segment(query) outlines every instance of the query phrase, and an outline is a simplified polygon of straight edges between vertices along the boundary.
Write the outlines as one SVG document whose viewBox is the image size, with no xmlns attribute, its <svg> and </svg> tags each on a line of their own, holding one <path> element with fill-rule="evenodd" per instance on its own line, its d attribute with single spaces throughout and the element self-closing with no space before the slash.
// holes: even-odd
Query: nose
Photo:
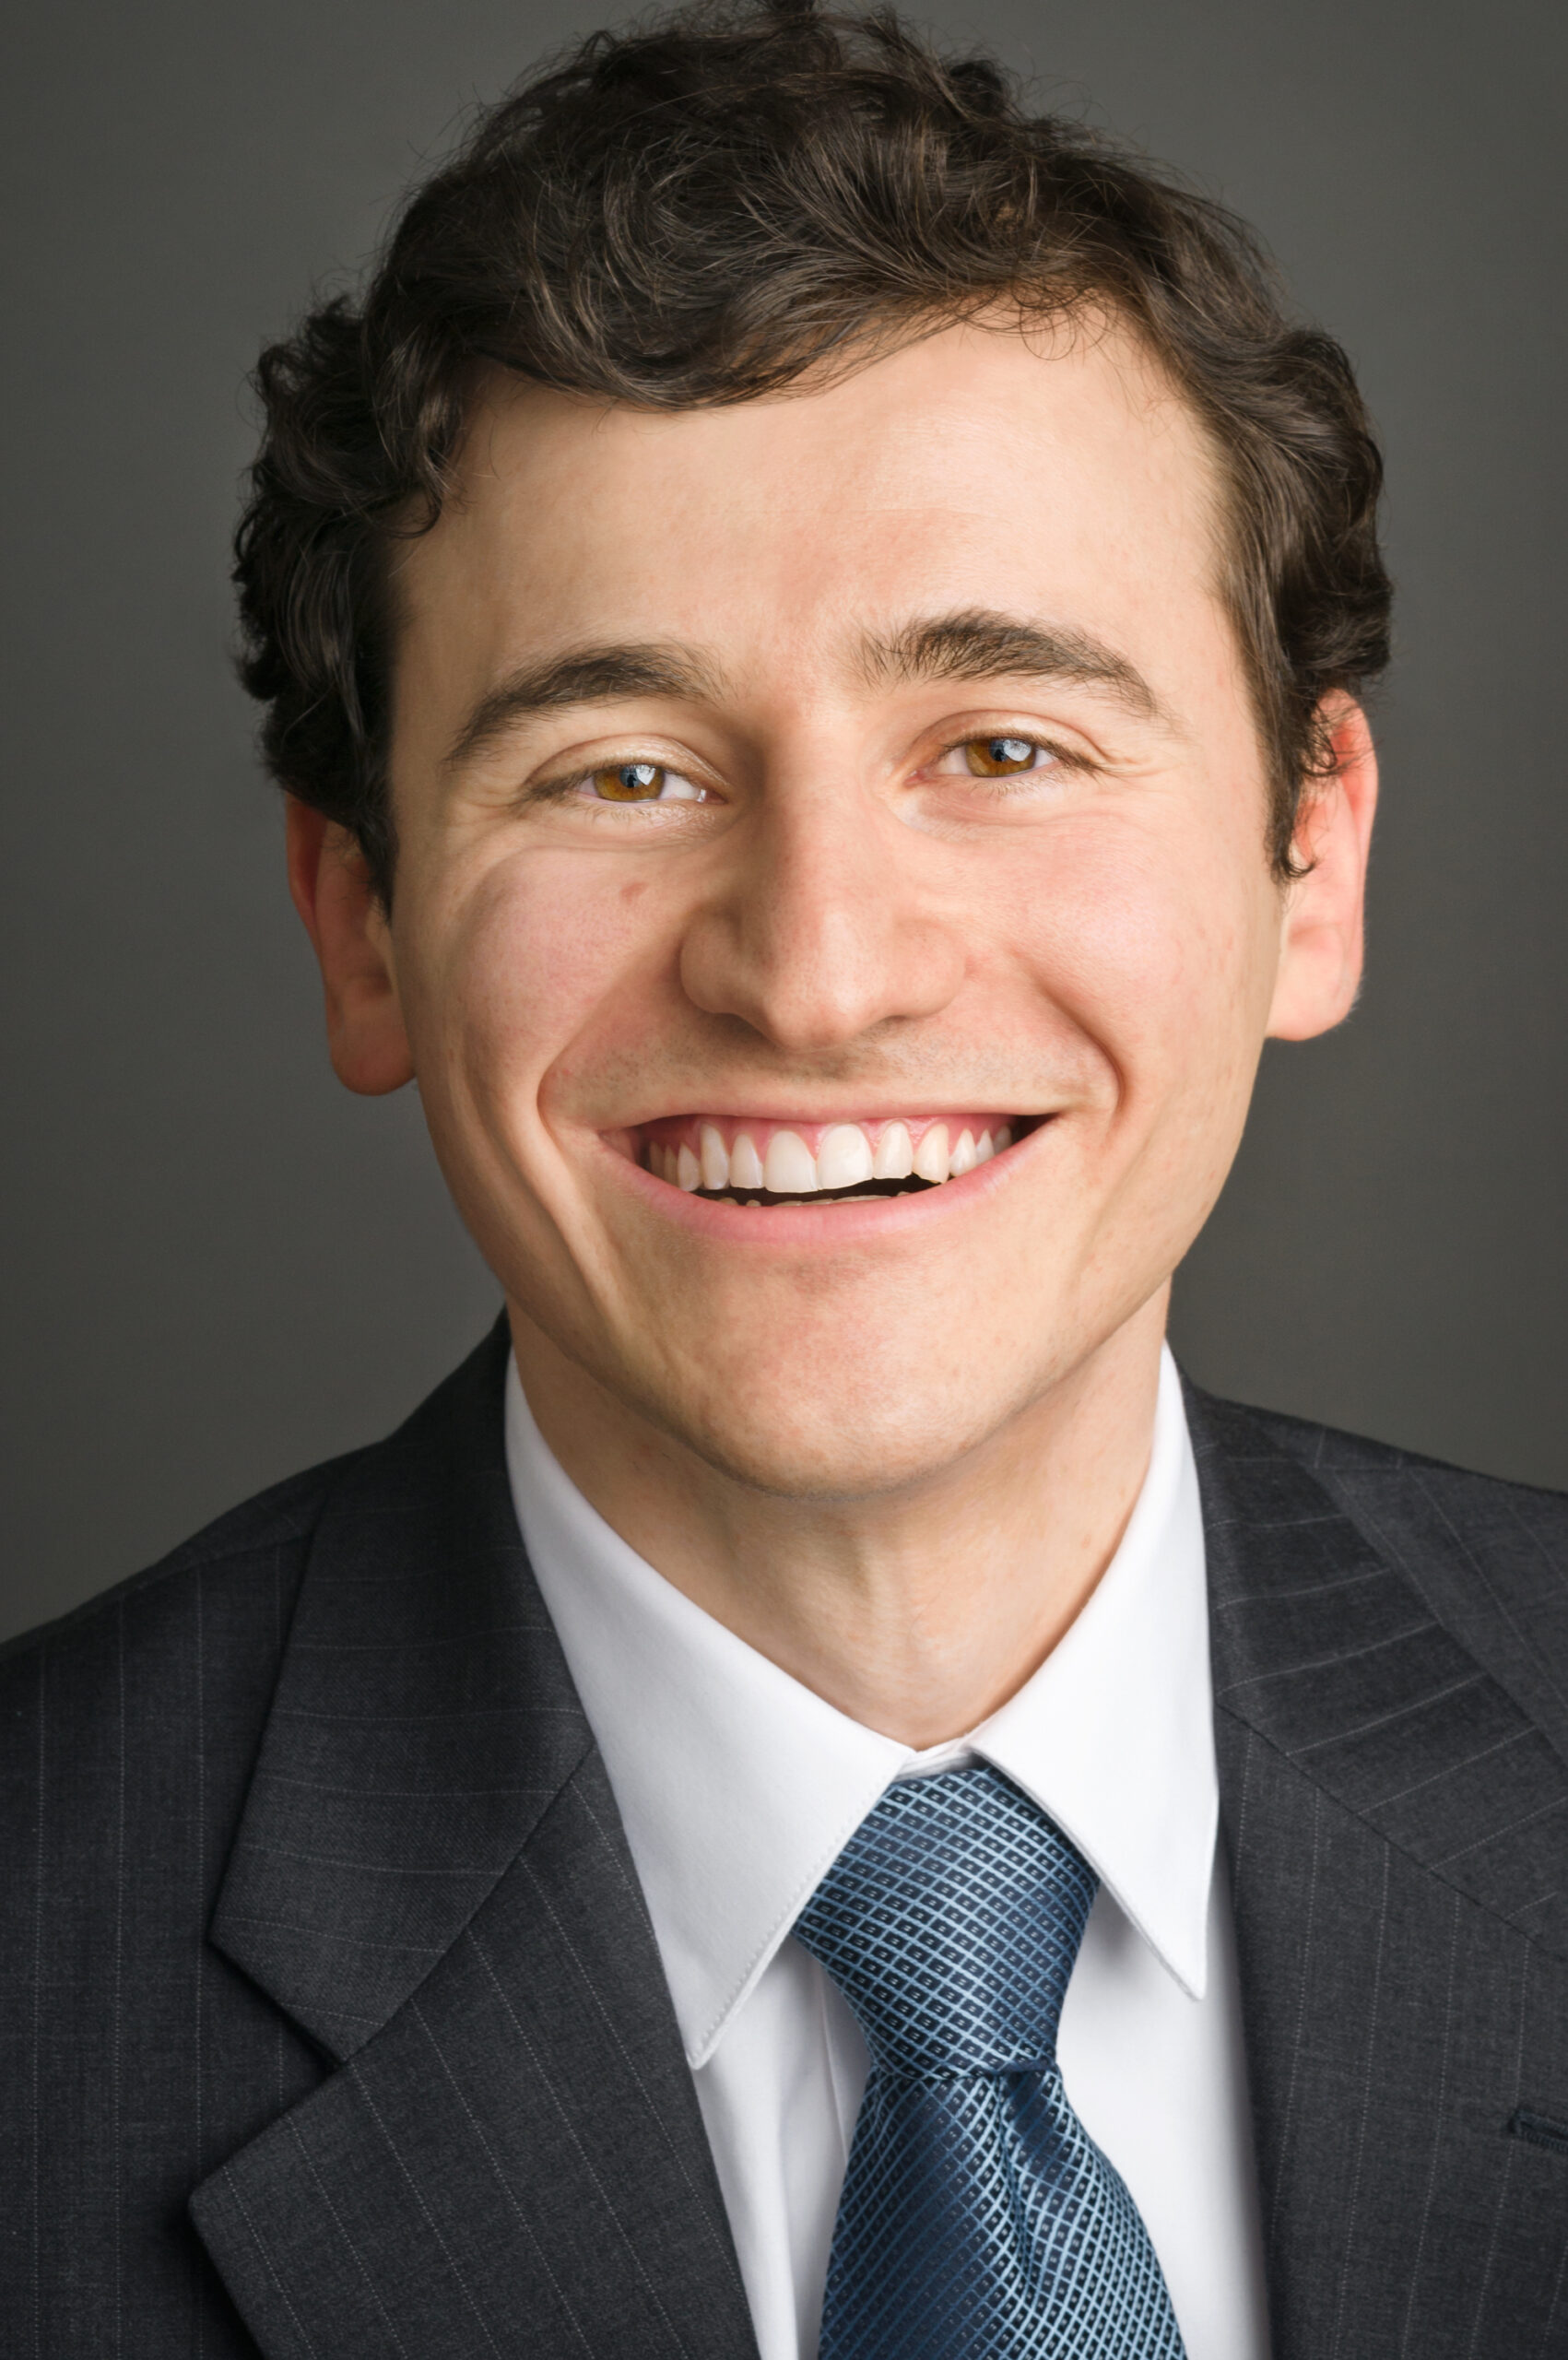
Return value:
<svg viewBox="0 0 1568 2360">
<path fill-rule="evenodd" d="M 886 1022 L 933 1016 L 948 1005 L 959 989 L 965 967 L 965 944 L 950 919 L 937 908 L 919 855 L 936 849 L 915 837 L 872 796 L 825 785 L 771 795 L 728 840 L 729 858 L 721 879 L 689 926 L 681 946 L 680 976 L 688 997 L 708 1014 L 736 1018 L 783 1051 L 803 1054 L 840 1049 Z"/>
</svg>

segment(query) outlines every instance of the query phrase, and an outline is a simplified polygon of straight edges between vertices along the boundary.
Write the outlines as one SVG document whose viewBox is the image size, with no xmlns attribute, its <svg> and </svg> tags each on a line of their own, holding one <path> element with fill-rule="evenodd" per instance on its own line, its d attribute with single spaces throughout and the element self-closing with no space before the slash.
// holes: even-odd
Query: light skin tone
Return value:
<svg viewBox="0 0 1568 2360">
<path fill-rule="evenodd" d="M 322 962 L 333 1063 L 350 1089 L 381 1092 L 417 1077 L 438 1155 L 460 1209 L 504 1288 L 523 1385 L 549 1447 L 606 1520 L 686 1595 L 849 1716 L 917 1748 L 965 1733 L 1026 1681 L 1074 1619 L 1113 1555 L 1147 1468 L 1170 1275 L 1208 1213 L 1236 1149 L 1263 1039 L 1311 1037 L 1342 1019 L 1356 994 L 1375 767 L 1363 716 L 1344 698 L 1326 708 L 1338 769 L 1304 808 L 1297 842 L 1311 873 L 1283 887 L 1268 868 L 1265 765 L 1234 635 L 1217 592 L 1220 525 L 1216 466 L 1194 418 L 1124 329 L 1104 324 L 1047 338 L 975 326 L 937 333 L 831 385 L 718 410 L 653 416 L 497 381 L 484 390 L 442 520 L 401 553 L 391 785 L 400 850 L 390 916 L 343 832 L 290 805 L 290 883 Z M 865 1194 L 866 1162 L 902 1162 L 901 1121 L 911 1143 L 987 1139 L 999 1152 L 941 1185 Z"/>
</svg>

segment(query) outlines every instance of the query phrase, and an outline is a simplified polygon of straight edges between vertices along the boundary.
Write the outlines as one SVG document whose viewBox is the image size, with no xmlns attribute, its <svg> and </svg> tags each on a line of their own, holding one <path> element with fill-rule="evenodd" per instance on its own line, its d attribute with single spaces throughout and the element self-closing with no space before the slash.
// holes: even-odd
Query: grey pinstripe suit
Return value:
<svg viewBox="0 0 1568 2360">
<path fill-rule="evenodd" d="M 694 2098 L 609 1790 L 519 1544 L 501 1458 L 500 1332 L 388 1443 L 300 1478 L 241 1509 L 148 1574 L 8 1650 L 0 1670 L 6 2085 L 0 2307 L 7 2354 L 431 2360 L 499 2354 L 738 2360 L 755 2349 Z M 1194 1396 L 1208 1542 L 1222 1791 L 1257 2130 L 1277 2360 L 1491 2360 L 1567 2351 L 1568 1954 L 1568 1502 Z"/>
</svg>

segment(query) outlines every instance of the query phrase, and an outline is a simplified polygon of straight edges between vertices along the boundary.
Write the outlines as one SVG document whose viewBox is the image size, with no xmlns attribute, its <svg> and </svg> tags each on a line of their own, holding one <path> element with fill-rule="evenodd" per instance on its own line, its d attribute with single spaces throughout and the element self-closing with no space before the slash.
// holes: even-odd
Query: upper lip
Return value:
<svg viewBox="0 0 1568 2360">
<path fill-rule="evenodd" d="M 838 1124 L 871 1124 L 904 1120 L 934 1121 L 971 1116 L 983 1108 L 1012 1121 L 1034 1119 L 1037 1110 L 1025 1110 L 990 1095 L 979 1094 L 964 1099 L 956 1098 L 938 1103 L 915 1099 L 890 1100 L 869 1104 L 864 1102 L 837 1107 L 784 1108 L 776 1104 L 743 1104 L 728 1099 L 694 1099 L 601 1127 L 607 1129 L 641 1129 L 656 1124 L 709 1118 L 728 1122 L 763 1122 L 774 1125 L 831 1126 Z"/>
</svg>

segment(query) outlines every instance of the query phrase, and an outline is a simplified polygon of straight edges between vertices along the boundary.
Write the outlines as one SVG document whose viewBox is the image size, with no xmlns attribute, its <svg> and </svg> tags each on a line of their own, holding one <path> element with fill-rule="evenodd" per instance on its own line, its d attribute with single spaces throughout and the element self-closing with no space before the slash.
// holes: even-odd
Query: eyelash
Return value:
<svg viewBox="0 0 1568 2360">
<path fill-rule="evenodd" d="M 527 789 L 524 798 L 525 804 L 566 802 L 589 784 L 597 771 L 624 766 L 617 763 L 594 763 L 580 771 L 558 778 L 541 781 Z M 610 815 L 621 811 L 667 811 L 673 808 L 690 809 L 700 807 L 695 798 L 672 798 L 667 802 L 653 799 L 619 803 L 609 798 L 595 798 L 585 794 L 581 798 L 587 808 Z M 635 755 L 625 758 L 628 763 L 652 759 Z M 674 763 L 659 763 L 656 767 L 674 773 Z M 700 779 L 691 783 L 701 785 Z"/>
<path fill-rule="evenodd" d="M 1049 758 L 1050 765 L 1065 773 L 1082 773 L 1092 767 L 1087 756 L 1030 731 L 1004 728 L 989 731 L 970 731 L 940 747 L 935 760 L 938 763 L 968 746 L 990 738 L 1014 738 Z M 597 771 L 620 765 L 600 762 L 555 779 L 542 781 L 527 791 L 527 802 L 566 802 L 586 786 Z M 701 808 L 696 798 L 673 798 L 668 802 L 654 800 L 621 804 L 583 794 L 582 802 L 597 816 L 613 817 L 632 809 L 643 814 Z M 1001 800 L 1018 791 L 1017 782 L 1039 779 L 1039 768 L 1008 773 L 970 773 L 966 784 Z M 624 763 L 654 760 L 650 756 L 634 753 L 621 757 Z M 674 764 L 657 765 L 674 771 Z"/>
<path fill-rule="evenodd" d="M 1005 727 L 995 730 L 967 731 L 963 736 L 942 748 L 937 758 L 938 762 L 973 744 L 1003 739 L 1027 744 L 1038 753 L 1049 758 L 1049 766 L 1066 773 L 1082 774 L 1094 767 L 1087 755 L 1029 730 Z M 965 784 L 1003 797 L 1017 790 L 1018 782 L 1038 781 L 1043 769 L 991 774 L 971 773 Z"/>
</svg>

